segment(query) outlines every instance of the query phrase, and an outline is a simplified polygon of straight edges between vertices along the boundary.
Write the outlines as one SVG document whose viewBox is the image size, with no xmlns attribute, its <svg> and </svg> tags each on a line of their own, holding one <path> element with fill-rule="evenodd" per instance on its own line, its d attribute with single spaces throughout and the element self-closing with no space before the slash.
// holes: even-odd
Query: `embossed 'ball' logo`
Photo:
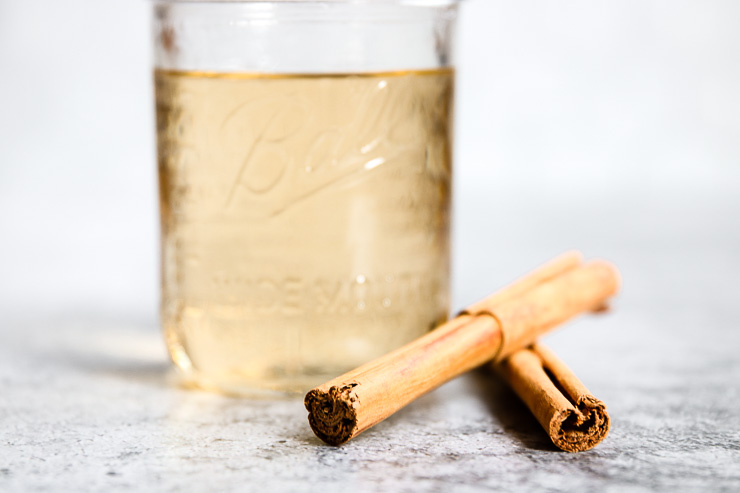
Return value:
<svg viewBox="0 0 740 493">
<path fill-rule="evenodd" d="M 226 157 L 233 165 L 234 173 L 224 200 L 224 208 L 255 216 L 267 217 L 279 214 L 296 204 L 347 180 L 370 174 L 373 169 L 393 163 L 402 153 L 419 152 L 419 172 L 423 171 L 427 151 L 423 126 L 428 124 L 415 115 L 422 115 L 415 101 L 408 101 L 408 90 L 402 86 L 409 81 L 397 80 L 392 85 L 384 79 L 371 81 L 364 77 L 351 78 L 350 97 L 352 104 L 338 107 L 332 79 L 328 77 L 298 82 L 312 85 L 311 89 L 298 91 L 287 81 L 266 80 L 264 84 L 282 84 L 280 90 L 239 104 L 224 117 L 217 138 L 222 149 L 234 149 Z"/>
<path fill-rule="evenodd" d="M 231 204 L 238 189 L 242 186 L 254 194 L 265 194 L 277 186 L 291 165 L 292 156 L 287 152 L 289 139 L 304 126 L 306 118 L 306 109 L 297 98 L 275 97 L 248 102 L 240 105 L 227 115 L 221 127 L 221 138 L 226 142 L 243 141 L 242 145 L 233 146 L 225 145 L 243 151 L 244 155 L 240 160 L 240 165 L 227 197 L 227 206 Z"/>
</svg>

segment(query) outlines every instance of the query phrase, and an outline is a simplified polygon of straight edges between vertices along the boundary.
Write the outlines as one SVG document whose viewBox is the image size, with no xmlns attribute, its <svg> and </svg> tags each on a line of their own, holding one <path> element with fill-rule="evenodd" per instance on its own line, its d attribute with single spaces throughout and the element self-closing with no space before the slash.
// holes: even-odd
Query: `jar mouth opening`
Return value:
<svg viewBox="0 0 740 493">
<path fill-rule="evenodd" d="M 184 3 L 195 3 L 214 4 L 218 3 L 267 4 L 288 4 L 292 3 L 299 4 L 345 4 L 349 5 L 376 4 L 429 7 L 438 7 L 458 4 L 464 0 L 153 0 L 153 3 L 163 4 Z"/>
</svg>

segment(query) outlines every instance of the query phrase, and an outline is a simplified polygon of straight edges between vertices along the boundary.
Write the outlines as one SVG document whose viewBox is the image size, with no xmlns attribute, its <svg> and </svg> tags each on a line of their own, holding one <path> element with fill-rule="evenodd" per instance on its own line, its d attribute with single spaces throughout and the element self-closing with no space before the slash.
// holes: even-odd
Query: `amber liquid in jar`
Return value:
<svg viewBox="0 0 740 493">
<path fill-rule="evenodd" d="M 301 392 L 413 340 L 447 317 L 448 307 L 452 97 L 454 74 L 450 69 L 386 73 L 281 75 L 155 71 L 162 237 L 162 322 L 171 358 L 193 384 L 229 392 L 251 393 L 260 389 Z"/>
</svg>

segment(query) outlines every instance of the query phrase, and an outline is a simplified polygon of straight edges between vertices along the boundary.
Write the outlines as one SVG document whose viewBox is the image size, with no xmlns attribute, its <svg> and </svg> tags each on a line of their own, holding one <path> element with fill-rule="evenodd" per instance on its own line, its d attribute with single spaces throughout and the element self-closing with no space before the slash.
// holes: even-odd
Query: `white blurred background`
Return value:
<svg viewBox="0 0 740 493">
<path fill-rule="evenodd" d="M 672 303 L 734 301 L 740 293 L 732 278 L 740 274 L 740 2 L 733 0 L 468 0 L 463 7 L 459 26 L 455 205 L 454 310 L 565 249 L 580 248 L 588 255 L 611 258 L 625 275 L 624 304 L 649 303 L 657 297 Z M 145 0 L 0 0 L 0 313 L 115 316 L 156 328 L 158 293 L 158 231 L 149 18 L 151 5 Z M 691 282 L 695 289 L 675 288 Z"/>
</svg>

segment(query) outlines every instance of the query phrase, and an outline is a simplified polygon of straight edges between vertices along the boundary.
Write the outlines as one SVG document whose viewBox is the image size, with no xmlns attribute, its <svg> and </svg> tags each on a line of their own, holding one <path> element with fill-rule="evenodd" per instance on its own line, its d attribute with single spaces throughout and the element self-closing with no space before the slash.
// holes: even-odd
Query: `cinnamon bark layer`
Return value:
<svg viewBox="0 0 740 493">
<path fill-rule="evenodd" d="M 319 438 L 333 446 L 343 443 L 383 420 L 415 399 L 453 378 L 490 360 L 499 360 L 535 341 L 538 336 L 580 313 L 602 306 L 618 289 L 619 277 L 615 268 L 607 262 L 597 260 L 582 265 L 580 254 L 568 253 L 534 271 L 529 275 L 469 308 L 459 316 L 409 344 L 311 390 L 305 398 L 310 426 Z"/>
<path fill-rule="evenodd" d="M 538 343 L 528 348 L 517 351 L 504 361 L 493 365 L 529 408 L 557 447 L 568 452 L 576 452 L 588 450 L 594 447 L 604 439 L 608 433 L 610 425 L 610 419 L 603 402 L 594 397 L 566 365 L 550 350 Z"/>
</svg>

